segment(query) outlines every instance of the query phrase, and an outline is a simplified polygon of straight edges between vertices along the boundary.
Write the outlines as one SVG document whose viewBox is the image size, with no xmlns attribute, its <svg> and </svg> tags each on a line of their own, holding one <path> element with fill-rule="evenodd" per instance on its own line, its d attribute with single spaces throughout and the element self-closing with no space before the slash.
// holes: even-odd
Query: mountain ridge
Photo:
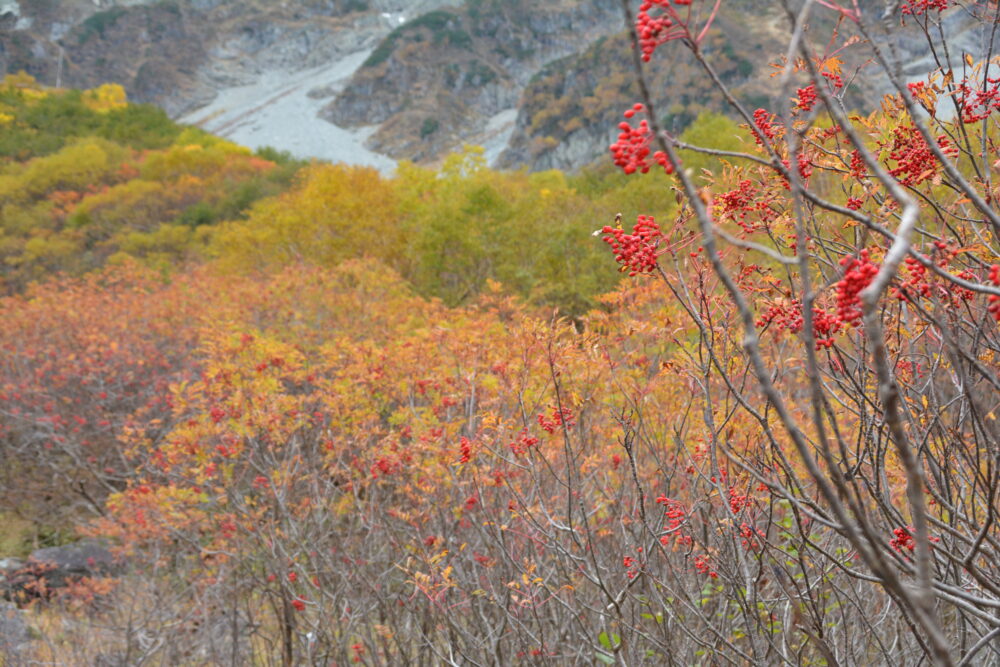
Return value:
<svg viewBox="0 0 1000 667">
<path fill-rule="evenodd" d="M 418 0 L 283 0 L 36 0 L 31 3 L 4 0 L 0 6 L 0 75 L 23 69 L 47 85 L 92 88 L 106 82 L 122 83 L 132 100 L 157 104 L 173 116 L 253 147 L 273 144 L 301 156 L 369 164 L 389 171 L 398 159 L 433 165 L 466 144 L 484 145 L 489 163 L 506 168 L 575 169 L 604 155 L 621 114 L 636 98 L 629 48 L 617 6 L 595 0 L 561 0 L 541 5 L 523 0 Z M 782 16 L 754 11 L 754 3 L 741 0 L 724 5 L 703 46 L 736 96 L 750 108 L 767 107 L 774 85 L 764 54 L 767 45 L 786 34 Z M 679 132 L 702 111 L 729 111 L 725 102 L 691 60 L 676 59 L 649 71 L 655 98 L 667 126 Z M 887 88 L 887 81 L 861 76 L 846 99 L 853 108 L 872 108 Z M 902 32 L 893 41 L 907 67 L 905 75 L 918 78 L 934 65 Z M 819 14 L 816 33 L 828 34 L 837 24 L 836 13 Z M 977 35 L 963 33 L 962 45 L 974 50 Z M 954 11 L 945 20 L 953 24 L 964 19 Z"/>
</svg>

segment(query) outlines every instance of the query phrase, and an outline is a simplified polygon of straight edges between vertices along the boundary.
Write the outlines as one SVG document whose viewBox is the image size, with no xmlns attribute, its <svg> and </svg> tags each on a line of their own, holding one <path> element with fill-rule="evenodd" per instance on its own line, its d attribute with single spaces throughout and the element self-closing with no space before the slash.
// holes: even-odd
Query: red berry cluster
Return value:
<svg viewBox="0 0 1000 667">
<path fill-rule="evenodd" d="M 758 198 L 759 193 L 750 180 L 741 180 L 738 185 L 737 189 L 721 194 L 713 201 L 718 203 L 719 210 L 715 212 L 717 217 L 729 217 L 748 234 L 766 228 L 777 216 L 777 212 L 771 206 L 770 200 Z M 749 220 L 748 215 L 752 216 Z"/>
<path fill-rule="evenodd" d="M 901 14 L 906 15 L 921 15 L 928 11 L 935 10 L 939 12 L 945 11 L 949 6 L 948 0 L 915 0 L 911 1 L 903 1 L 901 8 Z"/>
<path fill-rule="evenodd" d="M 643 567 L 643 563 L 639 560 L 630 556 L 625 556 L 623 559 L 623 565 L 626 569 L 626 574 L 629 579 L 635 578 Z M 642 548 L 640 547 L 636 550 L 641 552 Z"/>
<path fill-rule="evenodd" d="M 897 551 L 900 551 L 905 548 L 912 552 L 915 546 L 912 535 L 904 528 L 896 528 L 892 531 L 895 537 L 890 540 L 890 546 Z"/>
<path fill-rule="evenodd" d="M 843 325 L 854 325 L 861 319 L 862 313 L 860 309 L 861 302 L 859 294 L 870 284 L 879 270 L 879 266 L 871 261 L 868 249 L 862 249 L 857 258 L 849 255 L 841 259 L 839 263 L 844 267 L 845 273 L 844 278 L 837 283 L 837 316 Z"/>
<path fill-rule="evenodd" d="M 693 0 L 643 0 L 636 18 L 636 26 L 643 60 L 648 62 L 657 47 L 669 41 L 683 37 L 686 33 L 686 27 L 673 10 L 673 5 L 680 6 L 689 6 Z"/>
<path fill-rule="evenodd" d="M 764 273 L 761 266 L 756 264 L 746 264 L 740 271 L 736 277 L 737 286 L 745 290 L 753 289 L 754 286 L 751 281 L 752 276 L 757 273 Z"/>
<path fill-rule="evenodd" d="M 735 514 L 740 512 L 745 507 L 749 505 L 751 498 L 747 495 L 738 493 L 737 489 L 734 485 L 729 488 L 729 502 L 731 511 Z"/>
<path fill-rule="evenodd" d="M 813 167 L 811 161 L 805 153 L 799 153 L 797 156 L 797 163 L 799 174 L 803 182 L 808 181 L 813 172 Z M 782 163 L 786 169 L 790 169 L 790 161 L 783 158 Z M 790 189 L 790 184 L 788 180 L 783 178 L 783 182 L 785 189 Z"/>
<path fill-rule="evenodd" d="M 763 145 L 763 137 L 773 141 L 776 135 L 776 129 L 773 123 L 771 114 L 763 108 L 756 110 L 753 115 L 754 123 L 756 130 L 752 130 L 756 141 L 759 145 Z"/>
<path fill-rule="evenodd" d="M 893 290 L 893 296 L 902 301 L 912 301 L 917 298 L 932 298 L 935 292 L 926 267 L 923 262 L 914 257 L 908 257 L 904 260 L 908 277 Z M 935 286 L 938 297 L 956 307 L 974 298 L 974 293 L 970 290 L 956 285 L 949 281 L 943 281 Z M 935 265 L 943 269 L 947 268 L 952 260 L 960 254 L 962 250 L 956 246 L 939 240 L 934 242 Z M 952 274 L 957 277 L 970 282 L 978 280 L 978 276 L 968 268 Z M 924 255 L 924 263 L 929 259 Z"/>
<path fill-rule="evenodd" d="M 674 168 L 667 156 L 662 150 L 652 153 L 651 144 L 653 137 L 646 120 L 642 120 L 637 127 L 632 127 L 629 122 L 622 121 L 619 125 L 620 133 L 616 142 L 609 147 L 613 155 L 615 165 L 619 167 L 628 175 L 638 171 L 646 174 L 652 166 L 648 159 L 651 153 L 654 162 L 662 167 L 668 175 L 674 172 Z M 644 111 L 644 106 L 638 103 L 623 113 L 626 119 L 630 119 L 637 113 Z"/>
<path fill-rule="evenodd" d="M 815 343 L 815 349 L 818 351 L 824 348 L 831 348 L 834 343 L 834 336 L 841 328 L 841 320 L 835 315 L 829 313 L 825 310 L 815 307 L 813 309 L 813 327 Z"/>
<path fill-rule="evenodd" d="M 970 86 L 968 77 L 957 86 L 957 96 L 960 104 L 962 121 L 967 124 L 981 121 L 987 118 L 991 113 L 1000 109 L 1000 77 L 988 77 L 986 87 Z"/>
<path fill-rule="evenodd" d="M 694 565 L 695 569 L 700 573 L 704 574 L 712 578 L 718 578 L 718 573 L 710 568 L 708 555 L 701 555 L 695 558 Z"/>
<path fill-rule="evenodd" d="M 767 310 L 756 322 L 756 326 L 763 328 L 773 323 L 779 330 L 787 330 L 794 334 L 802 329 L 804 322 L 801 302 L 797 299 L 792 299 L 788 301 L 779 301 L 769 306 Z"/>
<path fill-rule="evenodd" d="M 209 413 L 210 417 L 214 423 L 218 423 L 227 415 L 227 411 L 223 408 L 219 406 L 213 406 Z"/>
<path fill-rule="evenodd" d="M 912 301 L 917 295 L 927 298 L 931 297 L 931 286 L 926 280 L 927 269 L 917 258 L 907 256 L 904 261 L 908 276 L 906 280 L 899 284 L 892 292 L 895 297 L 902 301 Z"/>
<path fill-rule="evenodd" d="M 376 479 L 381 476 L 389 476 L 394 473 L 399 472 L 402 468 L 402 462 L 385 457 L 379 457 L 370 468 L 370 472 L 373 478 Z"/>
<path fill-rule="evenodd" d="M 656 498 L 656 503 L 664 506 L 664 513 L 666 520 L 663 530 L 666 532 L 660 539 L 662 545 L 667 546 L 672 538 L 677 544 L 690 546 L 693 540 L 690 535 L 685 535 L 678 530 L 686 519 L 686 512 L 683 505 L 678 501 L 667 497 L 662 494 Z"/>
<path fill-rule="evenodd" d="M 859 181 L 862 180 L 868 176 L 867 169 L 859 150 L 854 150 L 851 155 L 850 166 L 850 172 L 852 177 Z"/>
<path fill-rule="evenodd" d="M 792 251 L 793 255 L 797 256 L 798 248 L 798 235 L 794 233 L 786 236 L 787 242 L 787 247 Z M 811 249 L 811 236 L 806 235 L 806 248 Z"/>
<path fill-rule="evenodd" d="M 864 202 L 861 198 L 849 197 L 846 203 L 846 208 L 856 211 L 860 209 Z"/>
<path fill-rule="evenodd" d="M 509 447 L 514 454 L 518 455 L 523 454 L 529 450 L 532 447 L 538 444 L 539 440 L 538 438 L 528 435 L 527 429 L 522 429 L 517 439 L 509 444 Z"/>
<path fill-rule="evenodd" d="M 463 436 L 460 441 L 460 450 L 461 456 L 459 462 L 464 464 L 472 460 L 472 443 L 468 438 Z"/>
<path fill-rule="evenodd" d="M 929 114 L 934 115 L 935 111 L 936 92 L 923 81 L 918 81 L 906 84 L 909 91 L 914 100 L 922 106 Z"/>
<path fill-rule="evenodd" d="M 603 227 L 602 231 L 605 235 L 602 239 L 610 245 L 616 260 L 621 266 L 621 271 L 628 270 L 630 276 L 653 272 L 657 266 L 657 257 L 662 251 L 658 250 L 659 243 L 663 235 L 653 216 L 647 216 L 639 215 L 630 235 L 622 229 L 609 226 Z"/>
<path fill-rule="evenodd" d="M 745 549 L 754 551 L 759 549 L 760 545 L 758 539 L 763 540 L 765 536 L 764 532 L 744 522 L 740 527 L 741 543 Z"/>
<path fill-rule="evenodd" d="M 804 319 L 802 305 L 798 298 L 788 301 L 772 304 L 764 314 L 757 320 L 756 325 L 762 328 L 773 323 L 779 331 L 787 330 L 794 334 L 799 332 L 804 327 Z M 838 315 L 832 314 L 821 308 L 814 306 L 812 310 L 813 318 L 813 330 L 816 351 L 832 347 L 834 343 L 834 337 L 842 327 L 842 321 Z"/>
<path fill-rule="evenodd" d="M 839 90 L 843 88 L 844 84 L 842 78 L 840 74 L 836 72 L 825 71 L 820 74 L 828 80 L 832 88 Z"/>
<path fill-rule="evenodd" d="M 815 86 L 815 84 L 810 84 L 804 88 L 799 88 L 797 91 L 797 105 L 800 110 L 806 112 L 811 111 L 815 104 L 817 97 Z"/>
<path fill-rule="evenodd" d="M 352 661 L 356 663 L 361 662 L 363 658 L 362 657 L 365 651 L 364 644 L 356 643 L 351 646 L 351 648 L 354 653 Z"/>
<path fill-rule="evenodd" d="M 925 372 L 923 366 L 918 362 L 914 362 L 907 359 L 899 359 L 896 364 L 895 370 L 897 377 L 909 378 L 911 379 L 915 377 L 920 378 L 925 377 Z"/>
<path fill-rule="evenodd" d="M 836 137 L 843 132 L 840 125 L 832 125 L 831 127 L 820 130 L 818 134 L 815 135 L 815 138 L 820 144 Z"/>
<path fill-rule="evenodd" d="M 903 185 L 913 187 L 933 177 L 938 172 L 940 165 L 916 127 L 911 125 L 897 127 L 893 132 L 893 140 L 890 150 L 889 159 L 894 160 L 898 166 L 889 170 L 890 174 L 897 178 Z M 959 153 L 946 136 L 942 135 L 937 138 L 938 145 L 946 156 L 954 156 Z"/>
<path fill-rule="evenodd" d="M 911 525 L 905 528 L 896 528 L 892 531 L 895 537 L 890 540 L 890 546 L 900 553 L 904 548 L 912 552 L 915 548 L 915 542 L 913 536 L 914 529 Z M 940 539 L 931 535 L 928 539 L 932 542 L 937 543 Z"/>
<path fill-rule="evenodd" d="M 570 409 L 566 408 L 558 408 L 551 405 L 551 418 L 543 414 L 538 414 L 537 419 L 541 428 L 551 434 L 560 426 L 564 425 L 568 430 L 576 423 L 575 418 Z"/>
<path fill-rule="evenodd" d="M 950 283 L 945 289 L 950 295 L 952 304 L 957 306 L 964 301 L 971 301 L 974 297 L 974 293 L 970 290 L 964 288 Z M 967 281 L 974 281 L 978 278 L 970 269 L 965 269 L 955 274 L 957 277 Z"/>
</svg>

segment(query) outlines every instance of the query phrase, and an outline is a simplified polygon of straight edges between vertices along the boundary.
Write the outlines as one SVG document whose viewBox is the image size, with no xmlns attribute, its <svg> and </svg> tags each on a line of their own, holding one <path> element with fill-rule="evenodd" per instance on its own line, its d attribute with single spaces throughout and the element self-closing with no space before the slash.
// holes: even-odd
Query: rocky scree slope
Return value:
<svg viewBox="0 0 1000 667">
<path fill-rule="evenodd" d="M 617 1 L 591 0 L 303 0 L 0 0 L 0 74 L 24 69 L 44 83 L 88 88 L 110 80 L 124 85 L 133 101 L 157 103 L 174 116 L 210 122 L 213 111 L 191 115 L 224 91 L 336 63 L 363 62 L 346 81 L 307 83 L 309 108 L 294 117 L 297 124 L 310 124 L 294 135 L 332 138 L 325 121 L 358 131 L 353 136 L 370 150 L 395 158 L 431 164 L 467 143 L 486 146 L 488 160 L 496 166 L 573 169 L 605 156 L 623 110 L 636 100 L 630 54 Z M 769 59 L 788 36 L 787 17 L 750 0 L 727 1 L 703 48 L 716 70 L 747 109 L 772 108 L 777 91 Z M 680 48 L 667 47 L 648 72 L 664 126 L 679 132 L 702 111 L 730 111 L 697 64 Z M 861 43 L 843 51 L 845 75 L 854 82 L 846 104 L 860 111 L 877 105 L 889 82 L 853 69 L 864 64 L 868 50 Z M 908 78 L 919 79 L 935 65 L 913 22 L 901 31 L 896 20 L 892 38 Z M 264 87 L 232 104 L 226 97 L 226 119 L 265 125 L 293 121 L 276 107 L 267 119 L 252 116 L 258 107 L 276 101 L 288 91 Z M 944 16 L 944 29 L 953 36 L 953 57 L 985 52 L 986 35 L 965 12 L 951 11 Z M 835 12 L 816 12 L 812 34 L 823 36 L 822 51 L 838 20 Z M 881 2 L 865 0 L 861 9 L 871 16 L 881 15 Z M 840 40 L 847 40 L 850 25 L 840 23 Z"/>
<path fill-rule="evenodd" d="M 398 159 L 429 161 L 466 143 L 490 145 L 503 129 L 491 120 L 515 117 L 523 90 L 534 74 L 551 61 L 577 52 L 589 43 L 622 29 L 618 5 L 601 0 L 570 0 L 542 3 L 530 0 L 480 0 L 455 9 L 433 11 L 396 29 L 377 47 L 343 90 L 324 110 L 323 117 L 346 127 L 378 123 L 379 129 L 368 142 L 371 147 Z"/>
<path fill-rule="evenodd" d="M 294 71 L 327 63 L 375 46 L 393 28 L 387 18 L 402 11 L 414 14 L 446 5 L 448 0 L 165 0 L 0 0 L 0 74 L 24 70 L 45 84 L 87 89 L 108 81 L 123 84 L 132 101 L 158 104 L 175 117 L 209 103 L 220 89 L 253 83 L 263 72 Z"/>
</svg>

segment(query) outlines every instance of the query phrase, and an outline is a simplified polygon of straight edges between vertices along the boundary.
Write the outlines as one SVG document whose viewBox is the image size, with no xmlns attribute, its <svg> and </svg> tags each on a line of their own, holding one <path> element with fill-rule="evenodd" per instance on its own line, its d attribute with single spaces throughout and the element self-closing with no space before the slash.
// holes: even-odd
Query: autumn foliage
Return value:
<svg viewBox="0 0 1000 667">
<path fill-rule="evenodd" d="M 947 664 L 994 659 L 999 585 L 996 452 L 1000 334 L 995 87 L 988 64 L 971 56 L 889 93 L 874 111 L 848 113 L 841 102 L 854 72 L 798 34 L 792 60 L 774 63 L 783 98 L 770 108 L 731 110 L 745 123 L 733 150 L 703 149 L 662 129 L 648 96 L 626 109 L 612 156 L 635 179 L 626 185 L 597 174 L 497 174 L 472 153 L 453 157 L 438 171 L 404 165 L 395 177 L 321 164 L 305 168 L 286 193 L 259 201 L 206 236 L 203 263 L 168 275 L 130 259 L 76 279 L 61 277 L 0 301 L 0 382 L 9 508 L 90 514 L 84 532 L 110 540 L 129 560 L 128 582 L 101 598 L 107 650 L 164 664 L 528 663 L 681 664 Z M 664 1 L 639 5 L 636 60 L 655 65 L 663 48 L 686 53 L 711 79 L 711 3 Z M 276 165 L 210 142 L 197 148 L 176 145 L 145 156 L 137 167 L 144 181 L 171 185 L 148 201 L 162 207 L 223 167 L 247 179 Z M 93 220 L 145 195 L 132 178 L 68 206 Z M 867 16 L 824 1 L 811 9 L 841 16 L 839 39 L 870 50 Z M 619 284 L 574 275 L 593 253 L 626 278 Z M 906 3 L 893 20 L 936 22 L 945 3 Z M 91 658 L 81 647 L 50 642 L 47 655 Z M 593 216 L 590 226 L 570 224 L 572 206 Z M 132 163 L 125 151 L 100 173 Z M 880 50 L 869 67 L 893 71 Z"/>
</svg>

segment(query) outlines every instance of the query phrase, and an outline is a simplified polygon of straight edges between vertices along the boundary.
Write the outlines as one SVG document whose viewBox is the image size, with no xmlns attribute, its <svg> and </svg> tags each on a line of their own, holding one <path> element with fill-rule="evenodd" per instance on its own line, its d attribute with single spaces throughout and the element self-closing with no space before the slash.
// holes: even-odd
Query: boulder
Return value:
<svg viewBox="0 0 1000 667">
<path fill-rule="evenodd" d="M 71 544 L 40 549 L 32 553 L 26 562 L 20 562 L 15 559 L 3 559 L 10 567 L 0 567 L 0 596 L 18 602 L 39 598 L 47 598 L 59 590 L 85 577 L 105 576 L 112 575 L 120 570 L 120 563 L 107 547 L 99 541 L 84 540 Z"/>
</svg>

